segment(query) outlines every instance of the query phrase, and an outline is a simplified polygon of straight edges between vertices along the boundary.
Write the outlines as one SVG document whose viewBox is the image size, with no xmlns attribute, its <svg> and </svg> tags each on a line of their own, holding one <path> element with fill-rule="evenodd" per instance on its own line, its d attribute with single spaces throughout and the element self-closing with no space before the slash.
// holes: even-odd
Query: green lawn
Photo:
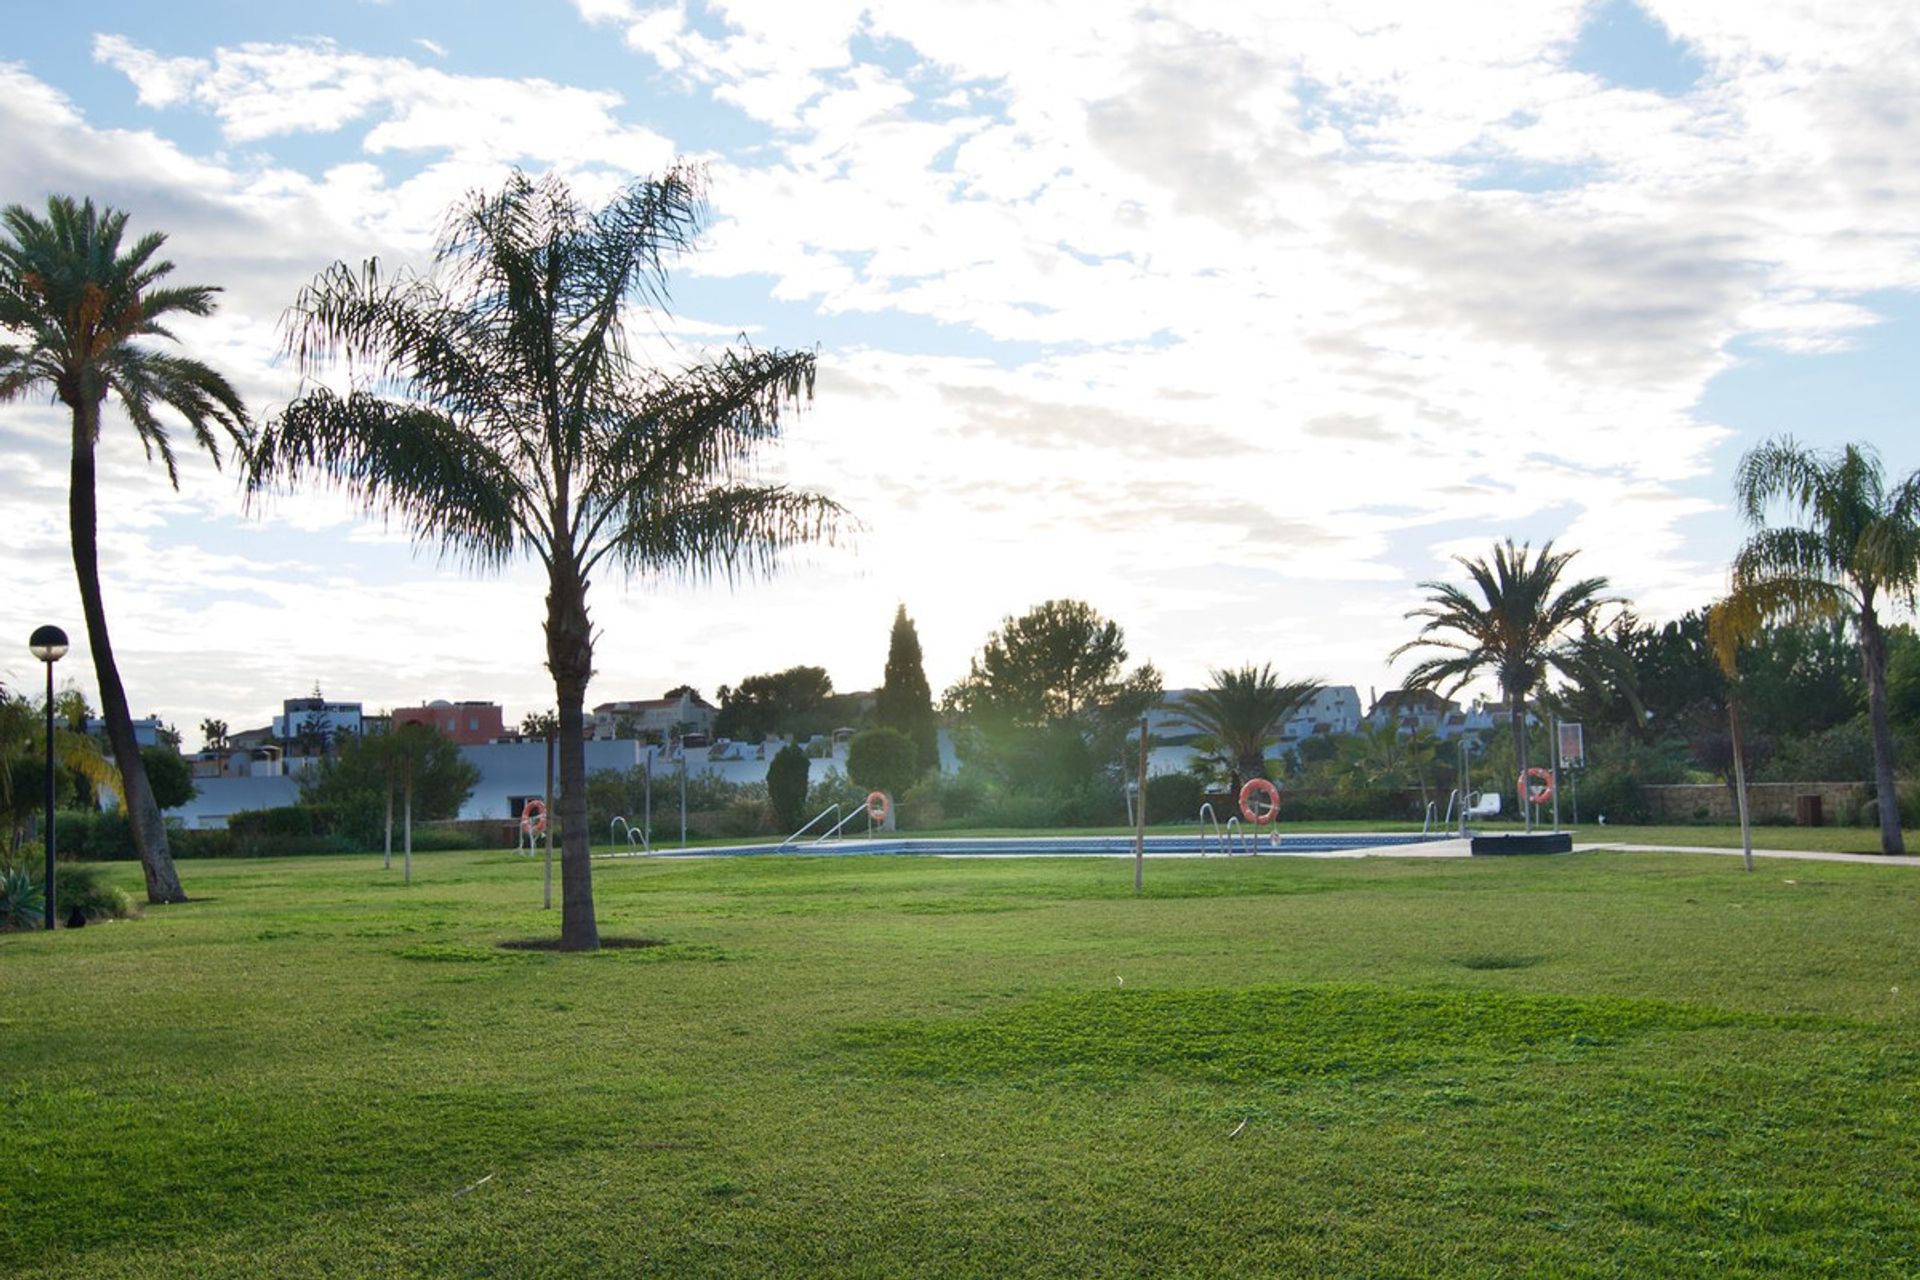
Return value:
<svg viewBox="0 0 1920 1280">
<path fill-rule="evenodd" d="M 126 923 L 0 939 L 0 1269 L 27 1275 L 1302 1275 L 1911 1276 L 1920 1254 L 1920 874 L 1907 867 L 1773 862 L 1751 876 L 1723 856 L 1642 853 L 1463 861 L 1168 860 L 1152 862 L 1139 899 L 1126 860 L 739 859 L 599 862 L 595 868 L 603 933 L 665 944 L 578 957 L 501 950 L 498 941 L 553 934 L 534 861 L 477 853 L 417 855 L 411 888 L 372 857 L 182 864 L 193 902 Z"/>
</svg>

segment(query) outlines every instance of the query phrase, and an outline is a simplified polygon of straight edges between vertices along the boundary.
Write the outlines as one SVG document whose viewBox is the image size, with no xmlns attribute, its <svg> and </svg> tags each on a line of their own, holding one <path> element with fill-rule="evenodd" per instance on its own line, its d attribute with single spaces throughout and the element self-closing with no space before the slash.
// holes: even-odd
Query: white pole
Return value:
<svg viewBox="0 0 1920 1280">
<path fill-rule="evenodd" d="M 686 847 L 688 834 L 687 819 L 687 768 L 684 743 L 682 744 L 680 758 L 680 844 L 682 848 Z"/>
<path fill-rule="evenodd" d="M 544 739 L 546 748 L 546 785 L 543 817 L 545 824 L 545 852 L 543 894 L 543 909 L 552 909 L 552 867 L 554 818 L 553 805 L 554 737 L 550 732 Z"/>
<path fill-rule="evenodd" d="M 1560 735 L 1560 722 L 1556 714 L 1552 721 L 1553 743 L 1553 758 L 1554 764 L 1552 778 L 1553 789 L 1552 810 L 1555 834 L 1560 833 L 1559 798 L 1559 791 L 1563 770 Z"/>
<path fill-rule="evenodd" d="M 1143 716 L 1140 722 L 1141 740 L 1138 776 L 1138 798 L 1134 808 L 1136 829 L 1135 846 L 1135 891 L 1140 892 L 1143 886 L 1145 806 L 1148 757 L 1148 720 Z"/>
<path fill-rule="evenodd" d="M 393 840 L 394 798 L 395 783 L 393 762 L 389 742 L 386 763 L 386 794 L 383 869 L 390 870 Z"/>
<path fill-rule="evenodd" d="M 405 768 L 404 805 L 404 873 L 405 883 L 410 884 L 411 874 L 411 850 L 412 846 L 411 811 L 413 792 L 413 762 L 409 753 Z"/>
</svg>

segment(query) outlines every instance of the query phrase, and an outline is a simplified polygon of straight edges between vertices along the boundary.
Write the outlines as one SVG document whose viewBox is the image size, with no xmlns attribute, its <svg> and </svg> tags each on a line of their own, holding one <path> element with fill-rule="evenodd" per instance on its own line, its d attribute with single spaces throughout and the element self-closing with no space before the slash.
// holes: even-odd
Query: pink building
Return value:
<svg viewBox="0 0 1920 1280">
<path fill-rule="evenodd" d="M 392 722 L 395 728 L 405 723 L 416 723 L 430 726 L 459 745 L 485 745 L 505 735 L 502 708 L 493 702 L 435 700 L 426 706 L 395 709 L 392 713 Z"/>
</svg>

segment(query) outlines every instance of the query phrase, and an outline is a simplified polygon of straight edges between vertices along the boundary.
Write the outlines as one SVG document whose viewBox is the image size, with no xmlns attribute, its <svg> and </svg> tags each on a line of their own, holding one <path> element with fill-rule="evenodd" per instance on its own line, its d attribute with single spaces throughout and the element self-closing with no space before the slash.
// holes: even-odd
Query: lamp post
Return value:
<svg viewBox="0 0 1920 1280">
<path fill-rule="evenodd" d="M 54 764 L 54 704 L 53 665 L 68 652 L 69 640 L 65 632 L 57 626 L 43 625 L 33 632 L 29 641 L 30 652 L 46 666 L 46 748 L 45 793 L 46 819 L 44 835 L 45 857 L 44 908 L 44 926 L 50 933 L 56 926 L 55 879 L 55 814 L 56 794 Z"/>
</svg>

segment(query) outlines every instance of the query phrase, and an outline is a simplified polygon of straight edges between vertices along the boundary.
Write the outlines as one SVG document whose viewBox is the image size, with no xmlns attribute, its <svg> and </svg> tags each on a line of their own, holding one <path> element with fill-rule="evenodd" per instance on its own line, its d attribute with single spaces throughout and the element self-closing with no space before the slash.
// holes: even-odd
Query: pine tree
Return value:
<svg viewBox="0 0 1920 1280">
<path fill-rule="evenodd" d="M 914 624 L 901 604 L 893 621 L 883 684 L 878 694 L 876 716 L 879 726 L 896 729 L 913 740 L 916 748 L 916 763 L 920 771 L 927 772 L 939 767 L 937 728 L 932 706 L 930 686 L 924 672 L 921 647 Z"/>
</svg>

